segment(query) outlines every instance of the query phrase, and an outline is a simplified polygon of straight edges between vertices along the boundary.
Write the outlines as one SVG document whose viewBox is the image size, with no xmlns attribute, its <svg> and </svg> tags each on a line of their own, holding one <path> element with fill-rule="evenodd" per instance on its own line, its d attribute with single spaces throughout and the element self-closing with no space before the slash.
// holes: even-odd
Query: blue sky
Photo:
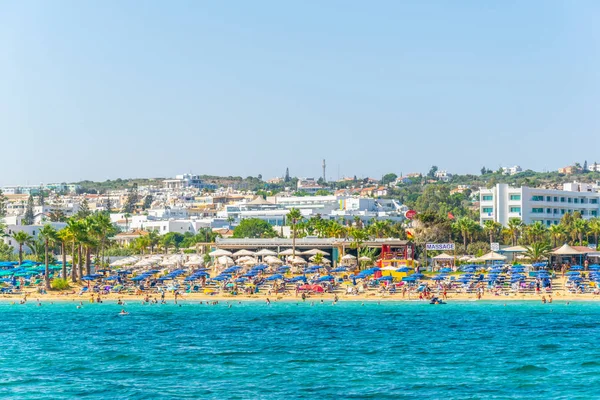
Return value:
<svg viewBox="0 0 600 400">
<path fill-rule="evenodd" d="M 453 173 L 477 173 L 482 166 L 516 165 L 537 170 L 553 169 L 578 161 L 600 162 L 598 154 L 600 119 L 600 3 L 593 1 L 357 1 L 339 0 L 210 2 L 206 1 L 0 1 L 0 138 L 3 145 L 0 184 L 169 176 L 188 171 L 201 174 L 282 176 L 287 166 L 293 176 L 319 176 L 321 160 L 327 158 L 328 178 L 350 175 L 378 177 L 387 172 L 427 171 L 433 163 Z"/>
</svg>

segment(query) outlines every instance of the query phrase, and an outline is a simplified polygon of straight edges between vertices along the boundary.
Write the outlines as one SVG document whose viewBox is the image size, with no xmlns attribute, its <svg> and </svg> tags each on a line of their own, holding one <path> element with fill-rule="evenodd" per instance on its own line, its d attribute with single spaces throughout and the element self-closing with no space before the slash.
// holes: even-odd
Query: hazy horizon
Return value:
<svg viewBox="0 0 600 400">
<path fill-rule="evenodd" d="M 327 159 L 327 179 L 353 175 L 379 178 L 386 173 L 427 172 L 432 164 L 453 173 L 478 174 L 482 166 L 492 169 L 516 164 L 537 171 L 552 170 L 584 160 L 594 163 L 599 143 L 600 57 L 594 50 L 600 42 L 600 4 L 593 1 L 568 2 L 558 1 L 504 2 L 381 1 L 374 4 L 353 1 L 307 2 L 300 3 L 271 1 L 216 3 L 181 1 L 173 3 L 104 1 L 100 3 L 68 1 L 34 1 L 0 3 L 0 136 L 3 142 L 1 185 L 173 176 L 184 172 L 224 176 L 283 176 L 287 166 L 294 177 L 320 177 L 322 159 Z"/>
</svg>

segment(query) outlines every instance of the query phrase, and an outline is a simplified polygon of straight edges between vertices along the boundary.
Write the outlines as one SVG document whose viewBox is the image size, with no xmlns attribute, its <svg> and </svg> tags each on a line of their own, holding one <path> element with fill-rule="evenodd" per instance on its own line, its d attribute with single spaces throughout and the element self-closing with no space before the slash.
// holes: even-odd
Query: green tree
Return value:
<svg viewBox="0 0 600 400">
<path fill-rule="evenodd" d="M 45 286 L 48 291 L 51 287 L 50 285 L 49 256 L 49 252 L 50 246 L 54 246 L 54 245 L 58 240 L 57 231 L 49 224 L 45 224 L 39 233 L 40 236 L 44 242 L 44 252 L 45 274 Z"/>
<path fill-rule="evenodd" d="M 598 218 L 593 218 L 588 221 L 588 225 L 589 231 L 593 236 L 594 234 L 594 243 L 597 247 L 598 245 L 598 238 L 600 234 L 600 219 Z"/>
<path fill-rule="evenodd" d="M 256 218 L 242 219 L 239 224 L 235 228 L 233 232 L 233 238 L 269 238 L 276 237 L 277 233 L 269 223 L 263 220 Z"/>
<path fill-rule="evenodd" d="M 67 244 L 73 240 L 70 230 L 66 228 L 59 230 L 57 234 L 61 249 L 62 263 L 62 279 L 67 280 L 67 271 L 66 252 L 66 248 Z"/>
<path fill-rule="evenodd" d="M 500 223 L 490 220 L 486 220 L 484 223 L 484 230 L 489 237 L 490 244 L 491 243 L 493 243 L 500 233 L 502 226 Z"/>
<path fill-rule="evenodd" d="M 84 219 L 91 215 L 91 210 L 90 212 L 89 204 L 86 198 L 84 198 L 84 199 L 80 204 L 79 209 L 77 213 L 77 217 L 80 219 Z"/>
<path fill-rule="evenodd" d="M 292 231 L 292 254 L 294 258 L 295 256 L 296 247 L 297 227 L 298 221 L 302 220 L 302 215 L 299 209 L 295 208 L 291 208 L 289 212 L 286 217 L 287 223 L 291 223 Z M 234 236 L 235 238 L 235 231 Z"/>
<path fill-rule="evenodd" d="M 394 173 L 389 173 L 387 174 L 386 174 L 382 177 L 381 184 L 386 185 L 390 183 L 395 182 L 398 176 Z"/>
<path fill-rule="evenodd" d="M 153 196 L 150 194 L 149 194 L 144 197 L 144 200 L 142 208 L 144 210 L 151 208 L 153 201 Z"/>
<path fill-rule="evenodd" d="M 63 222 L 67 220 L 65 213 L 61 210 L 52 210 L 48 213 L 48 217 L 51 222 Z"/>
<path fill-rule="evenodd" d="M 19 249 L 19 266 L 21 266 L 23 261 L 23 246 L 32 244 L 33 240 L 33 237 L 27 233 L 23 231 L 19 231 L 12 234 L 12 238 L 18 243 Z"/>
<path fill-rule="evenodd" d="M 553 247 L 557 247 L 558 246 L 558 242 L 563 240 L 566 236 L 566 231 L 565 227 L 561 224 L 554 224 L 549 227 L 549 231 L 551 239 L 552 239 Z"/>
<path fill-rule="evenodd" d="M 2 218 L 6 216 L 6 209 L 8 200 L 7 199 L 2 190 L 0 188 L 0 218 Z"/>
<path fill-rule="evenodd" d="M 526 253 L 525 251 L 525 256 L 533 263 L 541 261 L 548 258 L 551 254 L 552 248 L 548 243 L 542 242 L 534 242 L 528 247 Z"/>
<path fill-rule="evenodd" d="M 523 226 L 523 222 L 518 218 L 511 218 L 508 223 L 508 228 L 512 236 L 512 245 L 515 246 L 522 231 Z"/>
<path fill-rule="evenodd" d="M 24 225 L 32 225 L 34 222 L 34 199 L 32 195 L 30 195 L 27 202 L 26 211 L 24 215 L 23 222 Z"/>
</svg>

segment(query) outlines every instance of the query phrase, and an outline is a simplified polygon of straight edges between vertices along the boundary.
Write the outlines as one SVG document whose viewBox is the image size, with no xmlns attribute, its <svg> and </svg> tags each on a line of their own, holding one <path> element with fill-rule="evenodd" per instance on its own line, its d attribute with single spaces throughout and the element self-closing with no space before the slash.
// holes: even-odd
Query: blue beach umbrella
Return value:
<svg viewBox="0 0 600 400">
<path fill-rule="evenodd" d="M 321 282 L 328 281 L 335 279 L 332 275 L 326 275 L 321 277 L 317 280 Z"/>
<path fill-rule="evenodd" d="M 575 265 L 568 268 L 572 271 L 578 271 L 583 270 L 583 267 L 579 265 Z"/>
<path fill-rule="evenodd" d="M 413 269 L 406 267 L 401 267 L 397 269 L 396 268 L 396 272 L 409 272 Z"/>
<path fill-rule="evenodd" d="M 275 274 L 271 276 L 265 279 L 268 281 L 282 280 L 284 277 L 280 274 Z"/>
<path fill-rule="evenodd" d="M 452 272 L 452 269 L 450 268 L 444 267 L 446 268 L 443 268 L 439 271 L 443 273 L 448 273 Z"/>
</svg>

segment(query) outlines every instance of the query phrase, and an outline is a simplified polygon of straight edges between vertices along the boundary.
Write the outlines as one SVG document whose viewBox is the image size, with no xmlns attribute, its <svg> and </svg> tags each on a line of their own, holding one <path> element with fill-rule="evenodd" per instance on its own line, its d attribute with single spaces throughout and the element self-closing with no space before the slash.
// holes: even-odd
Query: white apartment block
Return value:
<svg viewBox="0 0 600 400">
<path fill-rule="evenodd" d="M 509 167 L 502 167 L 503 174 L 508 175 L 514 175 L 519 173 L 522 172 L 522 168 L 520 166 L 516 165 L 515 166 Z"/>
<path fill-rule="evenodd" d="M 510 219 L 517 218 L 528 224 L 539 221 L 548 226 L 559 223 L 562 217 L 567 213 L 580 212 L 584 219 L 598 217 L 600 210 L 600 194 L 597 186 L 593 185 L 574 182 L 563 185 L 563 190 L 542 189 L 526 187 L 514 188 L 506 184 L 498 184 L 490 189 L 480 188 L 480 224 L 488 220 L 492 220 L 506 226 Z"/>
</svg>

